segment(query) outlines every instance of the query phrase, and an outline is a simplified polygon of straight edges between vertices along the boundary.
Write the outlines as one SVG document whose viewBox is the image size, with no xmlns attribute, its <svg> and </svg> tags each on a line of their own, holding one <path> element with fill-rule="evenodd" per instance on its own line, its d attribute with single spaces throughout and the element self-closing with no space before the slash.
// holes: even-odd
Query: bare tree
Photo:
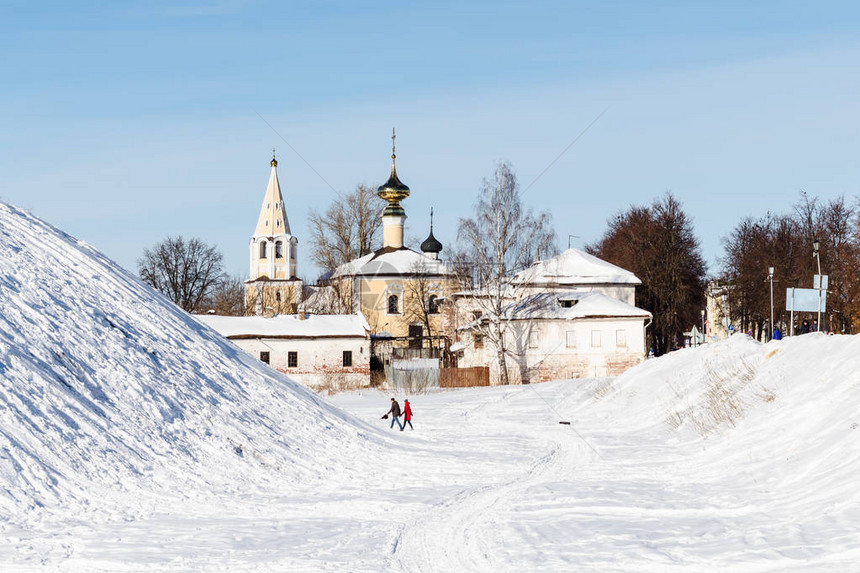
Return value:
<svg viewBox="0 0 860 573">
<path fill-rule="evenodd" d="M 204 300 L 211 296 L 224 279 L 222 255 L 215 246 L 207 245 L 197 238 L 186 240 L 181 236 L 167 238 L 150 249 L 145 249 L 143 255 L 138 261 L 138 273 L 143 281 L 164 294 L 179 306 L 188 312 L 196 311 Z"/>
<path fill-rule="evenodd" d="M 506 358 L 509 353 L 505 337 L 510 322 L 504 319 L 505 310 L 511 301 L 510 279 L 514 274 L 530 265 L 540 253 L 551 256 L 557 252 L 555 232 L 548 211 L 536 214 L 523 205 L 516 176 L 507 162 L 499 162 L 492 178 L 483 180 L 473 217 L 459 220 L 458 233 L 459 251 L 455 257 L 455 267 L 471 275 L 462 277 L 461 284 L 476 283 L 478 292 L 474 298 L 475 305 L 486 319 L 481 335 L 495 347 L 502 385 L 510 383 Z"/>
<path fill-rule="evenodd" d="M 692 222 L 684 212 L 680 203 L 670 192 L 647 207 L 633 206 L 627 211 L 616 216 L 610 223 L 609 228 L 597 243 L 586 247 L 587 251 L 616 265 L 634 272 L 643 284 L 637 295 L 637 305 L 653 313 L 654 323 L 650 335 L 655 354 L 660 355 L 678 346 L 683 330 L 697 323 L 700 309 L 704 306 L 706 268 L 698 240 L 693 233 Z"/>
<path fill-rule="evenodd" d="M 787 215 L 768 215 L 759 219 L 745 218 L 723 240 L 724 254 L 721 258 L 722 270 L 721 278 L 731 289 L 729 300 L 732 316 L 739 318 L 741 329 L 756 329 L 758 335 L 763 324 L 769 320 L 769 294 L 764 279 L 768 265 L 774 267 L 774 289 L 776 293 L 784 292 L 785 287 L 811 288 L 813 275 L 817 273 L 817 265 L 813 256 L 812 245 L 815 239 L 819 239 L 822 272 L 830 277 L 828 289 L 827 308 L 828 321 L 824 326 L 843 332 L 852 332 L 860 317 L 860 276 L 857 271 L 860 266 L 860 231 L 857 208 L 840 196 L 823 204 L 816 198 L 802 192 L 800 198 L 793 206 L 792 213 Z M 787 322 L 787 317 L 780 303 L 775 306 L 778 324 Z"/>
<path fill-rule="evenodd" d="M 381 224 L 380 212 L 385 202 L 377 196 L 374 188 L 364 184 L 358 184 L 354 191 L 344 196 L 339 196 L 327 209 L 323 215 L 313 210 L 309 216 L 311 255 L 314 261 L 324 272 L 333 270 L 338 266 L 372 252 L 377 241 Z"/>
<path fill-rule="evenodd" d="M 224 276 L 222 280 L 213 288 L 211 294 L 205 301 L 201 303 L 201 307 L 205 307 L 209 311 L 214 311 L 215 314 L 226 316 L 244 316 L 245 312 L 245 289 L 244 282 L 241 277 L 237 276 L 230 277 Z"/>
<path fill-rule="evenodd" d="M 424 326 L 426 336 L 432 336 L 436 333 L 431 320 L 439 314 L 439 304 L 438 299 L 442 293 L 440 279 L 431 274 L 429 264 L 425 261 L 418 261 L 411 266 L 409 276 L 404 282 L 404 317 L 411 322 L 421 322 Z"/>
</svg>

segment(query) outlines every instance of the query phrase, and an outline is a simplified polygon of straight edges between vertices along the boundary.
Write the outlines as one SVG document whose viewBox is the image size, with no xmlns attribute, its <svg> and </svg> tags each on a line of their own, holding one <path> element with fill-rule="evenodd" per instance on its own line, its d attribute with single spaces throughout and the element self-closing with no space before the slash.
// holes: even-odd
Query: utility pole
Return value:
<svg viewBox="0 0 860 573">
<path fill-rule="evenodd" d="M 819 250 L 820 248 L 820 243 L 818 238 L 814 238 L 813 245 L 814 256 L 817 262 L 818 278 L 818 301 L 817 326 L 819 333 L 821 329 L 821 299 L 822 281 Z"/>
<path fill-rule="evenodd" d="M 769 338 L 772 338 L 775 329 L 774 322 L 773 290 L 774 267 L 772 266 L 768 268 L 770 285 L 770 331 Z"/>
</svg>

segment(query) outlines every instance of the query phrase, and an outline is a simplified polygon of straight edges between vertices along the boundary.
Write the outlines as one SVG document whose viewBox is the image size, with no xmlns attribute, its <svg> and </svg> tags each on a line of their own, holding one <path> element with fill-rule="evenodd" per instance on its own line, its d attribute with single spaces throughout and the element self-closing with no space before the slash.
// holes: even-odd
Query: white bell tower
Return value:
<svg viewBox="0 0 860 573">
<path fill-rule="evenodd" d="M 295 313 L 301 292 L 302 283 L 297 277 L 297 237 L 292 237 L 277 173 L 278 164 L 273 151 L 270 176 L 254 233 L 250 239 L 249 248 L 250 276 L 246 284 L 246 314 L 274 314 Z"/>
</svg>

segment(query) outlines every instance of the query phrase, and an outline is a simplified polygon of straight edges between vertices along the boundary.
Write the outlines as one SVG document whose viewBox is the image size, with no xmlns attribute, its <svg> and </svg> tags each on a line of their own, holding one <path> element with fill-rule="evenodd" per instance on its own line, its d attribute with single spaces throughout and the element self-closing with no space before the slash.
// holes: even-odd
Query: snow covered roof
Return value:
<svg viewBox="0 0 860 573">
<path fill-rule="evenodd" d="M 228 338 L 260 337 L 277 338 L 367 337 L 370 329 L 364 317 L 359 314 L 354 315 L 308 315 L 304 320 L 300 320 L 297 315 L 278 315 L 271 318 L 259 316 L 250 316 L 242 317 L 211 315 L 193 315 L 198 321 L 212 328 L 222 335 Z"/>
<path fill-rule="evenodd" d="M 592 318 L 651 318 L 652 314 L 646 310 L 630 305 L 624 302 L 597 292 L 547 292 L 528 297 L 508 306 L 504 311 L 505 320 L 570 320 Z M 459 326 L 457 330 L 472 330 L 488 319 L 485 315 L 466 324 Z M 562 306 L 561 302 L 569 302 L 572 306 Z"/>
<path fill-rule="evenodd" d="M 549 292 L 535 295 L 524 299 L 506 309 L 506 315 L 510 320 L 533 319 L 563 319 L 567 320 L 589 318 L 651 318 L 651 313 L 622 301 L 597 292 L 577 292 L 557 293 Z M 568 302 L 573 306 L 562 306 L 561 302 Z"/>
<path fill-rule="evenodd" d="M 405 247 L 399 248 L 386 247 L 340 266 L 333 272 L 333 277 L 354 276 L 371 276 L 406 275 L 419 273 L 427 275 L 448 276 L 454 274 L 443 262 Z"/>
<path fill-rule="evenodd" d="M 631 272 L 614 265 L 578 249 L 571 248 L 550 259 L 538 261 L 529 268 L 516 274 L 511 282 L 522 285 L 529 284 L 541 285 L 614 284 L 640 285 L 641 281 Z"/>
<path fill-rule="evenodd" d="M 571 320 L 579 318 L 651 318 L 651 313 L 645 310 L 598 292 L 570 292 L 561 294 L 549 292 L 539 294 L 526 298 L 514 305 L 509 306 L 506 313 L 511 320 L 536 319 L 556 319 Z M 570 302 L 573 306 L 562 306 L 561 302 Z"/>
</svg>

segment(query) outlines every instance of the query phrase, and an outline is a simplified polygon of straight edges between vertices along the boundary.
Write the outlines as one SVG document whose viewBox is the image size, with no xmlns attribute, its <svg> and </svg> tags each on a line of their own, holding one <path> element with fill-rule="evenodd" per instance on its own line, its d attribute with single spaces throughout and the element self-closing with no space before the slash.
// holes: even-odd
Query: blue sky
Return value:
<svg viewBox="0 0 860 573">
<path fill-rule="evenodd" d="M 0 124 L 0 197 L 91 243 L 131 270 L 143 250 L 169 235 L 195 236 L 219 245 L 230 273 L 247 276 L 247 248 L 266 185 L 271 148 L 278 148 L 279 172 L 293 232 L 300 240 L 300 274 L 311 280 L 316 274 L 307 255 L 307 214 L 361 182 L 378 184 L 388 176 L 391 126 L 398 130 L 398 171 L 413 193 L 405 202 L 410 233 L 420 240 L 426 236 L 430 206 L 436 207 L 436 236 L 447 246 L 455 241 L 457 218 L 469 215 L 482 178 L 491 174 L 498 159 L 510 160 L 533 207 L 552 210 L 562 249 L 572 234 L 575 247 L 599 239 L 611 215 L 672 190 L 692 217 L 711 271 L 716 271 L 721 239 L 743 216 L 788 211 L 802 190 L 824 198 L 858 195 L 860 134 L 860 6 L 846 2 L 445 2 L 427 3 L 195 1 L 183 2 L 0 2 Z M 605 109 L 590 130 L 539 178 L 553 159 Z M 270 123 L 326 180 L 319 178 L 258 116 Z"/>
</svg>

